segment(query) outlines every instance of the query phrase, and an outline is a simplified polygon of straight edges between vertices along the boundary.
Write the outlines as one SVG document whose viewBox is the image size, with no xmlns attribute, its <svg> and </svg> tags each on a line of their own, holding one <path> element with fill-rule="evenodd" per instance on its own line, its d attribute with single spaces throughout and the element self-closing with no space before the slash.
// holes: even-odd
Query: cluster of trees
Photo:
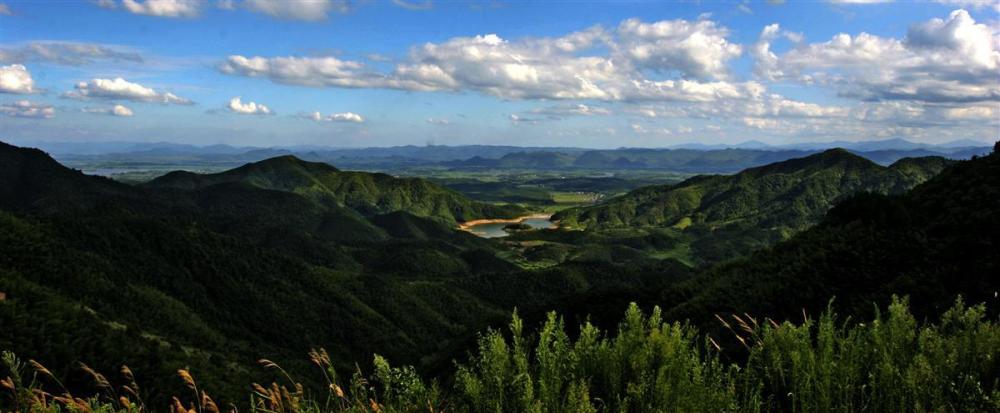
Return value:
<svg viewBox="0 0 1000 413">
<path fill-rule="evenodd" d="M 353 375 L 341 375 L 325 350 L 310 350 L 310 360 L 320 371 L 322 385 L 308 389 L 271 360 L 260 360 L 277 377 L 271 386 L 254 385 L 243 401 L 227 401 L 247 405 L 255 412 L 567 412 L 793 412 L 848 411 L 892 412 L 907 411 L 996 411 L 1000 404 L 1000 325 L 986 318 L 983 306 L 967 307 L 959 300 L 935 323 L 921 325 L 908 311 L 906 301 L 894 299 L 887 312 L 866 323 L 845 323 L 828 310 L 820 317 L 793 322 L 733 314 L 717 318 L 743 346 L 735 349 L 722 348 L 713 337 L 684 324 L 665 321 L 658 307 L 648 314 L 631 304 L 615 331 L 605 331 L 588 322 L 578 326 L 571 337 L 562 318 L 551 312 L 538 329 L 531 333 L 515 312 L 508 331 L 490 330 L 480 336 L 468 360 L 457 364 L 448 381 L 426 381 L 411 367 L 392 367 L 386 359 L 376 354 L 369 375 L 355 369 Z M 21 363 L 12 353 L 4 353 L 5 391 L 0 396 L 4 410 L 26 412 L 59 412 L 63 409 L 114 412 L 162 408 L 145 404 L 131 369 L 123 366 L 119 385 L 85 366 L 95 389 L 81 397 L 63 393 L 63 384 L 42 365 Z M 197 370 L 185 369 L 174 379 L 187 385 L 170 406 L 171 411 L 218 411 L 223 399 L 212 399 Z"/>
</svg>

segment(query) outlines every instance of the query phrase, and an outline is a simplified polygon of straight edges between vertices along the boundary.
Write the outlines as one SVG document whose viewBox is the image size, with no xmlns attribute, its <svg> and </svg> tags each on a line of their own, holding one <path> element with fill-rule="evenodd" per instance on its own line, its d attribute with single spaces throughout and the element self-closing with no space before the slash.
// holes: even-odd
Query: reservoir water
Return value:
<svg viewBox="0 0 1000 413">
<path fill-rule="evenodd" d="M 511 223 L 484 223 L 469 227 L 467 230 L 475 235 L 486 238 L 495 238 L 508 236 L 510 234 L 503 228 Z M 556 228 L 555 224 L 545 218 L 527 218 L 520 222 L 527 225 L 528 225 L 535 229 L 539 229 Z"/>
</svg>

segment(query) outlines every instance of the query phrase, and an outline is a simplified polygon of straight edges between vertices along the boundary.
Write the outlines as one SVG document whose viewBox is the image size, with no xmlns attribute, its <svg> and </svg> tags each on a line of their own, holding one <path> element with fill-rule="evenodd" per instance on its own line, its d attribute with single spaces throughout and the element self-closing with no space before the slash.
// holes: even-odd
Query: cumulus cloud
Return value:
<svg viewBox="0 0 1000 413">
<path fill-rule="evenodd" d="M 383 77 L 366 72 L 364 63 L 341 60 L 334 57 L 278 57 L 274 58 L 254 57 L 247 57 L 235 55 L 228 57 L 226 61 L 219 65 L 219 71 L 228 74 L 255 77 L 265 77 L 278 83 L 317 87 L 344 87 L 348 88 L 367 87 L 385 87 Z"/>
<path fill-rule="evenodd" d="M 433 8 L 433 2 L 430 0 L 419 1 L 397 0 L 392 0 L 393 4 L 400 7 L 411 10 L 429 10 Z"/>
<path fill-rule="evenodd" d="M 513 125 L 529 124 L 537 124 L 542 120 L 535 118 L 531 118 L 516 114 L 509 114 L 508 118 Z"/>
<path fill-rule="evenodd" d="M 968 119 L 991 120 L 995 123 L 1000 117 L 1000 106 L 987 106 L 974 106 L 947 108 L 943 110 L 943 115 L 950 119 Z"/>
<path fill-rule="evenodd" d="M 323 116 L 319 111 L 303 115 L 303 117 L 317 122 L 335 122 L 358 123 L 362 123 L 366 120 L 360 115 L 352 112 L 334 113 Z"/>
<path fill-rule="evenodd" d="M 1000 2 L 993 0 L 934 0 L 935 3 L 961 7 L 965 8 L 980 9 L 990 7 L 996 12 L 1000 12 Z"/>
<path fill-rule="evenodd" d="M 339 0 L 317 0 L 301 1 L 279 0 L 246 0 L 243 5 L 250 10 L 282 19 L 309 21 L 320 21 L 325 20 L 330 12 L 336 12 L 343 13 L 350 10 L 350 6 L 347 1 Z"/>
<path fill-rule="evenodd" d="M 873 4 L 890 3 L 895 0 L 827 0 L 831 3 L 836 4 L 862 4 L 860 5 L 869 4 Z"/>
<path fill-rule="evenodd" d="M 711 20 L 701 19 L 693 22 L 685 20 L 675 20 L 645 23 L 637 19 L 629 19 L 618 25 L 616 50 L 632 63 L 644 68 L 662 72 L 679 71 L 688 76 L 700 78 L 724 78 L 728 71 L 728 61 L 739 56 L 742 51 L 740 46 L 727 41 L 728 30 Z"/>
<path fill-rule="evenodd" d="M 30 73 L 25 66 L 18 64 L 4 66 L 0 66 L 0 93 L 23 94 L 35 93 L 34 82 Z"/>
<path fill-rule="evenodd" d="M 826 42 L 809 44 L 794 48 L 781 56 L 764 53 L 754 53 L 758 60 L 758 72 L 770 79 L 788 79 L 810 84 L 830 85 L 838 88 L 842 95 L 870 101 L 887 100 L 908 100 L 938 103 L 1000 101 L 1000 85 L 996 73 L 1000 65 L 1000 37 L 986 25 L 977 22 L 964 10 L 955 10 L 945 19 L 935 19 L 911 26 L 905 39 L 885 38 L 865 33 L 854 36 L 841 33 Z M 766 28 L 758 44 L 765 48 L 768 42 Z"/>
<path fill-rule="evenodd" d="M 63 96 L 75 99 L 83 99 L 96 98 L 113 100 L 117 99 L 144 102 L 184 105 L 190 105 L 194 102 L 169 92 L 158 92 L 151 88 L 146 87 L 137 83 L 129 82 L 120 77 L 113 79 L 94 79 L 88 82 L 81 82 L 76 85 L 74 90 L 66 92 Z"/>
<path fill-rule="evenodd" d="M 661 105 L 642 105 L 629 108 L 628 111 L 641 117 L 650 118 L 700 118 L 705 119 L 714 118 L 722 120 L 747 117 L 758 118 L 843 118 L 849 116 L 851 108 L 840 106 L 831 106 L 793 100 L 777 94 L 763 94 L 751 99 L 734 99 L 717 102 L 705 103 Z"/>
<path fill-rule="evenodd" d="M 32 42 L 26 44 L 10 47 L 0 47 L 0 63 L 20 63 L 32 61 L 51 63 L 75 66 L 87 64 L 100 60 L 139 62 L 144 61 L 139 54 L 121 48 L 98 44 L 71 42 Z"/>
<path fill-rule="evenodd" d="M 521 115 L 531 117 L 544 116 L 550 119 L 557 120 L 565 117 L 580 116 L 598 116 L 609 115 L 612 113 L 608 108 L 582 104 L 574 104 L 570 105 L 558 105 L 533 109 Z"/>
<path fill-rule="evenodd" d="M 0 104 L 0 112 L 12 117 L 31 118 L 48 119 L 54 117 L 55 112 L 52 106 L 34 103 L 27 100 L 20 100 L 12 103 Z"/>
<path fill-rule="evenodd" d="M 116 104 L 110 107 L 103 107 L 95 108 L 91 107 L 83 108 L 82 111 L 86 113 L 98 114 L 121 117 L 130 117 L 134 115 L 134 112 L 129 108 L 120 104 Z"/>
<path fill-rule="evenodd" d="M 205 1 L 199 0 L 121 0 L 122 7 L 130 13 L 151 16 L 173 18 L 187 18 L 196 17 L 200 14 Z M 114 8 L 113 3 L 103 2 L 103 7 L 110 8 Z M 107 7 L 109 3 L 113 7 Z"/>
<path fill-rule="evenodd" d="M 263 115 L 268 115 L 273 114 L 270 108 L 265 105 L 254 102 L 249 102 L 243 103 L 240 97 L 233 97 L 225 107 L 232 112 L 240 114 Z"/>
<path fill-rule="evenodd" d="M 760 83 L 727 81 L 726 62 L 740 54 L 740 47 L 727 41 L 728 30 L 706 19 L 693 22 L 681 20 L 647 23 L 628 19 L 612 32 L 596 26 L 559 37 L 506 40 L 495 34 L 453 38 L 440 43 L 428 43 L 412 48 L 408 57 L 387 73 L 377 71 L 360 62 L 328 57 L 252 57 L 234 55 L 218 66 L 223 73 L 266 78 L 279 83 L 318 87 L 383 88 L 417 91 L 475 91 L 507 99 L 586 99 L 610 101 L 649 100 L 668 100 L 701 102 L 760 93 Z"/>
</svg>

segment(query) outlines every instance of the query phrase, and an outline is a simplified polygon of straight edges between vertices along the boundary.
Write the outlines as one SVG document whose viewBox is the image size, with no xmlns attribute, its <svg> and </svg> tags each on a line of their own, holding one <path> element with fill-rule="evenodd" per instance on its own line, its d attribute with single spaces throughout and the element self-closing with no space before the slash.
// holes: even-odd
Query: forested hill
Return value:
<svg viewBox="0 0 1000 413">
<path fill-rule="evenodd" d="M 301 183 L 327 172 L 341 174 L 329 166 L 281 158 L 232 172 L 254 177 L 254 182 L 223 182 L 198 189 L 135 187 L 65 168 L 40 151 L 0 144 L 0 293 L 0 349 L 28 354 L 51 366 L 69 388 L 86 388 L 87 382 L 71 374 L 78 360 L 101 369 L 124 362 L 144 374 L 148 400 L 179 392 L 172 384 L 178 367 L 190 366 L 239 404 L 244 383 L 254 379 L 248 368 L 260 356 L 289 360 L 316 344 L 332 348 L 334 361 L 345 368 L 371 357 L 372 350 L 411 364 L 430 365 L 445 363 L 454 346 L 509 310 L 456 286 L 458 281 L 497 271 L 512 271 L 513 265 L 495 256 L 493 243 L 447 226 L 441 219 L 428 219 L 403 211 L 366 217 L 339 205 L 328 206 L 294 192 L 260 188 L 261 182 Z M 418 188 L 438 187 L 407 180 Z M 370 177 L 376 183 L 394 178 Z"/>
<path fill-rule="evenodd" d="M 73 208 L 87 208 L 117 198 L 130 198 L 139 202 L 142 198 L 134 188 L 105 178 L 85 175 L 80 172 L 62 166 L 41 150 L 17 147 L 0 142 L 0 208 L 13 209 L 28 209 L 39 211 Z"/>
<path fill-rule="evenodd" d="M 562 211 L 554 217 L 566 225 L 593 228 L 609 228 L 635 226 L 674 226 L 685 228 L 713 230 L 731 226 L 770 229 L 786 236 L 818 221 L 836 201 L 857 192 L 901 193 L 935 175 L 952 162 L 939 157 L 907 158 L 885 167 L 842 149 L 832 149 L 820 153 L 749 169 L 730 176 L 713 175 L 697 176 L 675 185 L 653 186 L 638 189 L 599 205 Z"/>
<path fill-rule="evenodd" d="M 711 269 L 664 294 L 671 301 L 683 303 L 667 313 L 672 318 L 705 320 L 717 312 L 733 311 L 766 314 L 774 318 L 793 317 L 803 311 L 820 311 L 835 296 L 835 307 L 848 314 L 869 315 L 873 311 L 872 303 L 886 302 L 891 294 L 908 295 L 919 316 L 934 316 L 953 304 L 955 296 L 962 295 L 967 302 L 988 302 L 995 312 L 1000 284 L 1000 183 L 1000 154 L 995 150 L 991 155 L 957 163 L 926 182 L 901 195 L 859 194 L 835 206 L 820 224 L 770 248 Z"/>
<path fill-rule="evenodd" d="M 507 218 L 523 214 L 524 210 L 516 206 L 496 206 L 469 200 L 459 193 L 420 178 L 396 178 L 387 174 L 341 171 L 325 163 L 309 162 L 287 155 L 248 164 L 225 172 L 204 175 L 181 171 L 169 173 L 146 184 L 147 188 L 174 188 L 187 190 L 202 189 L 215 185 L 237 183 L 264 189 L 292 192 L 325 205 L 345 206 L 367 216 L 400 211 L 405 211 L 415 215 L 442 219 L 450 222 L 486 218 Z"/>
</svg>

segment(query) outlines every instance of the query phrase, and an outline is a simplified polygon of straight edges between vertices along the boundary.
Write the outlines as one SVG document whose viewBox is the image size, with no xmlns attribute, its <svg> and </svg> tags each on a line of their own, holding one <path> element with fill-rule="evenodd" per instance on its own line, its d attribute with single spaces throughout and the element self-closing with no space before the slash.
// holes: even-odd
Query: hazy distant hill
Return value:
<svg viewBox="0 0 1000 413">
<path fill-rule="evenodd" d="M 396 178 L 386 174 L 342 171 L 324 163 L 304 161 L 293 156 L 282 156 L 250 164 L 217 174 L 198 174 L 181 171 L 171 172 L 148 183 L 145 187 L 156 188 L 201 189 L 224 183 L 241 183 L 264 189 L 292 192 L 329 206 L 345 206 L 365 215 L 373 215 L 399 211 L 405 211 L 416 215 L 443 219 L 451 222 L 485 218 L 508 218 L 522 214 L 524 210 L 516 206 L 499 206 L 471 201 L 457 192 L 419 178 Z"/>
<path fill-rule="evenodd" d="M 85 146 L 78 144 L 46 144 L 46 148 L 53 148 L 58 159 L 65 164 L 91 171 L 166 171 L 180 169 L 203 171 L 216 171 L 283 155 L 294 155 L 300 159 L 325 162 L 352 169 L 391 171 L 414 167 L 441 166 L 462 170 L 471 169 L 526 169 L 659 170 L 689 173 L 732 173 L 748 168 L 808 155 L 832 147 L 842 147 L 883 165 L 888 165 L 904 157 L 941 156 L 951 159 L 964 159 L 989 153 L 989 146 L 975 140 L 961 140 L 939 145 L 920 144 L 899 139 L 881 141 L 812 143 L 774 146 L 752 141 L 729 145 L 683 144 L 668 149 L 646 148 L 593 149 L 498 146 L 481 145 L 449 146 L 436 145 L 363 148 L 334 148 L 307 146 L 279 148 L 234 147 L 225 145 L 199 146 L 162 143 L 139 144 L 116 143 Z"/>
</svg>

